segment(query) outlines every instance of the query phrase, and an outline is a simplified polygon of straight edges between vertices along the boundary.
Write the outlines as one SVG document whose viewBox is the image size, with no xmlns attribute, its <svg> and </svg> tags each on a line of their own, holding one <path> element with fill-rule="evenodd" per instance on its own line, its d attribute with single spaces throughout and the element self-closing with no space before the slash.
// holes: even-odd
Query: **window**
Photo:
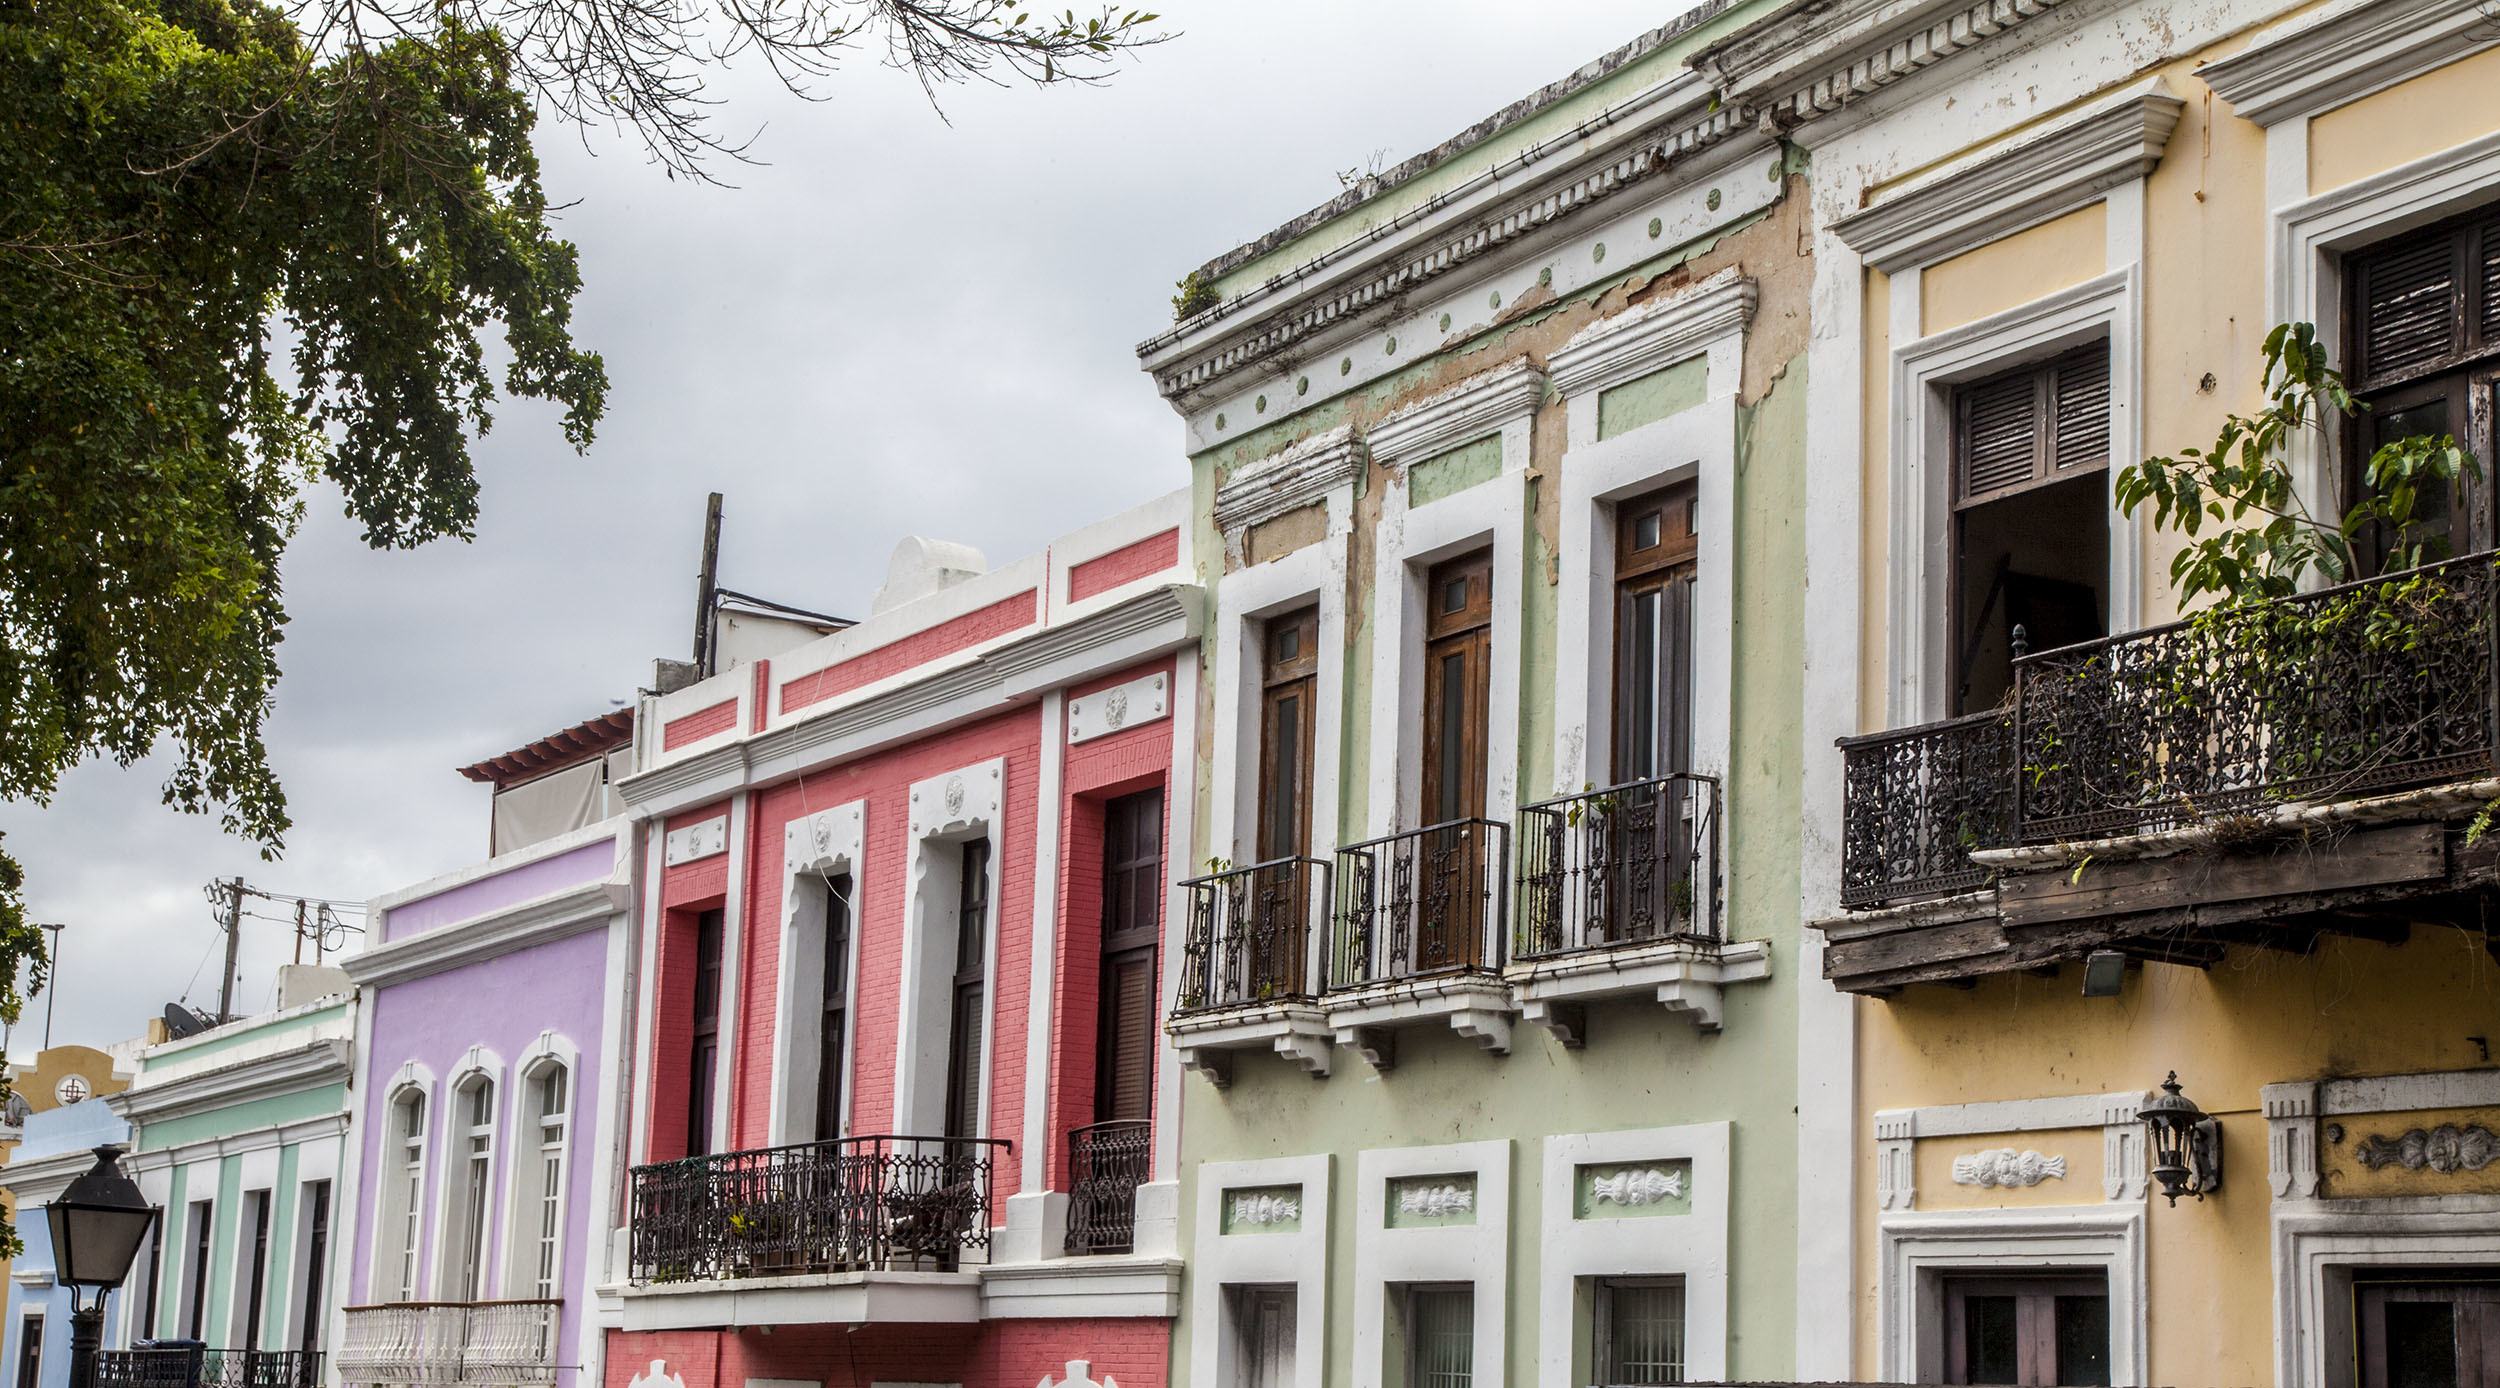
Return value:
<svg viewBox="0 0 2500 1388">
<path fill-rule="evenodd" d="M 548 1300 L 558 1296 L 569 1116 L 569 1072 L 562 1063 L 550 1061 L 533 1070 L 529 1082 L 529 1111 L 534 1121 L 536 1145 L 533 1180 L 528 1195 L 524 1272 L 534 1298 Z"/>
<path fill-rule="evenodd" d="M 1486 711 L 1489 698 L 1490 607 L 1491 556 L 1482 553 L 1435 566 L 1426 579 L 1425 718 L 1423 745 L 1423 823 L 1434 824 L 1481 816 L 1484 812 Z"/>
<path fill-rule="evenodd" d="M 1403 1388 L 1471 1388 L 1473 1377 L 1474 1324 L 1472 1285 L 1410 1285 L 1403 1296 Z"/>
<path fill-rule="evenodd" d="M 1592 1338 L 1598 1383 L 1609 1388 L 1677 1384 L 1684 1381 L 1684 1287 L 1680 1278 L 1599 1278 L 1593 1300 Z"/>
<path fill-rule="evenodd" d="M 1296 1352 L 1296 1289 L 1289 1285 L 1254 1285 L 1227 1288 L 1226 1301 L 1231 1323 L 1234 1372 L 1230 1375 L 1229 1388 L 1284 1388 L 1293 1383 Z"/>
<path fill-rule="evenodd" d="M 2098 1274 L 2042 1274 L 2032 1275 L 1946 1278 L 1944 1284 L 1946 1382 L 1954 1384 L 2058 1385 L 2080 1388 L 2111 1383 L 2110 1311 L 2106 1280 Z"/>
<path fill-rule="evenodd" d="M 145 1287 L 143 1307 L 134 1338 L 156 1337 L 159 1333 L 158 1320 L 159 1293 L 163 1277 L 164 1219 L 160 1217 L 151 1222 L 148 1251 L 144 1262 Z"/>
<path fill-rule="evenodd" d="M 2367 458 L 2384 444 L 2417 435 L 2452 435 L 2488 468 L 2494 456 L 2491 419 L 2496 382 L 2500 384 L 2500 212 L 2488 208 L 2403 235 L 2350 257 L 2346 269 L 2348 386 L 2372 408 L 2352 421 L 2344 481 L 2350 495 L 2358 495 Z M 2444 540 L 2450 553 L 2465 553 L 2492 543 L 2490 487 L 2469 486 L 2464 493 L 2422 502 L 2424 537 Z M 2376 537 L 2376 559 L 2385 558 L 2388 537 Z"/>
<path fill-rule="evenodd" d="M 1096 1122 L 1147 1119 L 1152 1110 L 1154 1052 L 1159 1039 L 1156 1027 L 1156 963 L 1162 899 L 1163 795 L 1158 789 L 1115 799 L 1104 806 L 1103 908 L 1098 993 L 1098 1039 L 1094 1118 Z"/>
<path fill-rule="evenodd" d="M 1312 607 L 1268 620 L 1263 637 L 1260 761 L 1256 856 L 1259 862 L 1305 855 L 1309 850 L 1309 799 L 1311 791 L 1318 641 L 1318 608 Z"/>
<path fill-rule="evenodd" d="M 2368 1281 L 2357 1280 L 2353 1292 L 2357 1337 L 2354 1382 L 2357 1388 L 2466 1388 L 2500 1381 L 2500 1268 L 2455 1268 L 2413 1273 L 2374 1273 Z"/>
<path fill-rule="evenodd" d="M 990 843 L 984 838 L 963 843 L 961 850 L 944 1136 L 958 1138 L 979 1137 L 989 897 Z"/>
<path fill-rule="evenodd" d="M 724 918 L 722 910 L 703 911 L 697 918 L 692 1007 L 686 1149 L 687 1156 L 710 1154 L 718 1066 Z"/>
<path fill-rule="evenodd" d="M 1619 503 L 1616 508 L 1615 735 L 1612 772 L 1618 785 L 1690 770 L 1692 751 L 1691 703 L 1692 593 L 1697 552 L 1695 487 L 1685 484 Z"/>
<path fill-rule="evenodd" d="M 426 1101 L 422 1091 L 405 1090 L 396 1102 L 394 1130 L 398 1147 L 393 1217 L 396 1233 L 391 1255 L 396 1259 L 396 1300 L 412 1300 L 416 1295 L 426 1129 Z"/>
<path fill-rule="evenodd" d="M 826 879 L 827 900 L 821 975 L 817 1081 L 814 1138 L 828 1142 L 841 1136 L 843 1087 L 846 1073 L 848 980 L 851 928 L 852 880 L 846 873 Z"/>
<path fill-rule="evenodd" d="M 37 1313 L 27 1313 L 22 1318 L 20 1328 L 20 1346 L 17 1381 L 18 1388 L 41 1388 L 41 1357 L 44 1317 Z"/>
<path fill-rule="evenodd" d="M 2109 350 L 2105 341 L 1952 387 L 1953 571 L 1950 581 L 1954 714 L 1998 707 L 2010 689 L 2016 628 L 2030 650 L 2043 650 L 2097 638 L 2105 633 L 2109 559 L 2109 510 L 2106 479 L 2111 439 Z"/>
<path fill-rule="evenodd" d="M 457 1203 L 453 1212 L 449 1294 L 458 1301 L 480 1300 L 486 1293 L 486 1242 L 491 1210 L 490 1170 L 493 1152 L 495 1085 L 482 1074 L 468 1080 L 455 1094 L 455 1109 L 461 1120 L 460 1168 L 453 1175 L 458 1184 L 452 1194 Z"/>
<path fill-rule="evenodd" d="M 269 1250 L 272 1191 L 256 1190 L 245 1194 L 245 1219 L 250 1231 L 249 1273 L 244 1318 L 237 1337 L 242 1347 L 253 1350 L 260 1347 L 269 1270 Z"/>
<path fill-rule="evenodd" d="M 186 1307 L 185 1335 L 193 1339 L 202 1339 L 208 1300 L 208 1281 L 213 1225 L 211 1202 L 193 1202 L 190 1207 L 188 1271 L 183 1289 Z"/>
<path fill-rule="evenodd" d="M 331 1184 L 325 1180 L 306 1183 L 304 1189 L 306 1238 L 302 1289 L 301 1322 L 297 1347 L 307 1353 L 320 1348 L 330 1238 Z"/>
</svg>

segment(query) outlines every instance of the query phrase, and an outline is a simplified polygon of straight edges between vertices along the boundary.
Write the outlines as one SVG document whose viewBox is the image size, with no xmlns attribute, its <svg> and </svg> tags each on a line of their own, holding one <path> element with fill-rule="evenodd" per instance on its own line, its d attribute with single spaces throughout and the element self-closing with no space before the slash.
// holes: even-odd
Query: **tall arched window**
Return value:
<svg viewBox="0 0 2500 1388">
<path fill-rule="evenodd" d="M 403 1090 L 392 1103 L 390 1208 L 386 1217 L 392 1240 L 388 1262 L 396 1300 L 412 1300 L 418 1295 L 418 1258 L 426 1131 L 426 1098 L 423 1089 L 412 1087 Z"/>
<path fill-rule="evenodd" d="M 483 1073 L 467 1078 L 453 1094 L 457 1141 L 454 1158 L 460 1165 L 450 1173 L 453 1204 L 448 1225 L 453 1238 L 445 1265 L 446 1294 L 457 1300 L 481 1300 L 488 1288 L 487 1241 L 491 1209 L 491 1164 L 493 1155 L 495 1082 Z"/>
<path fill-rule="evenodd" d="M 550 1301 L 558 1296 L 571 1095 L 568 1070 L 561 1061 L 549 1060 L 530 1073 L 527 1090 L 529 1127 L 522 1135 L 524 1141 L 535 1137 L 535 1158 L 525 1179 L 523 1204 L 514 1214 L 522 1236 L 519 1265 L 527 1281 L 529 1297 Z"/>
</svg>

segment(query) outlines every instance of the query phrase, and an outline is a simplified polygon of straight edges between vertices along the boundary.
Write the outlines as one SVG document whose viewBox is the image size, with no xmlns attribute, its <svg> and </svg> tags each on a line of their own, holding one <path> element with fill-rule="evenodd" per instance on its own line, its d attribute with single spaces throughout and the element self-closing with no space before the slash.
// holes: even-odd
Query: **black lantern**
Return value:
<svg viewBox="0 0 2500 1388">
<path fill-rule="evenodd" d="M 2174 1070 L 2160 1087 L 2162 1092 L 2145 1104 L 2139 1115 L 2146 1128 L 2150 1149 L 2151 1173 L 2171 1205 L 2183 1194 L 2200 1198 L 2220 1187 L 2222 1176 L 2222 1145 L 2219 1121 L 2208 1116 L 2183 1095 Z"/>
<path fill-rule="evenodd" d="M 46 1206 L 57 1283 L 72 1289 L 70 1388 L 91 1388 L 102 1325 L 102 1304 L 105 1294 L 123 1281 L 160 1214 L 147 1203 L 137 1185 L 117 1164 L 125 1148 L 111 1143 L 94 1149 L 95 1163 Z M 79 1289 L 93 1289 L 93 1300 L 81 1305 Z"/>
</svg>

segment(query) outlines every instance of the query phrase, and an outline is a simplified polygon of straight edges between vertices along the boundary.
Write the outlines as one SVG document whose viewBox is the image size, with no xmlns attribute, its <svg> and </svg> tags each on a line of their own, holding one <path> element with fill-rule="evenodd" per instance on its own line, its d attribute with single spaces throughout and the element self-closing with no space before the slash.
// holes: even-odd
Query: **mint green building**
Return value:
<svg viewBox="0 0 2500 1388">
<path fill-rule="evenodd" d="M 1214 598 L 1195 719 L 1201 762 L 1180 911 L 1166 1030 L 1183 1069 L 1181 1219 L 1188 1275 L 1171 1379 L 1212 1388 L 1783 1380 L 1848 1315 L 1801 1272 L 1824 1229 L 1847 1224 L 1847 1163 L 1816 1172 L 1799 1117 L 1847 1099 L 1821 1082 L 1817 1037 L 1848 1018 L 1829 1006 L 1799 929 L 1806 327 L 1812 270 L 1804 162 L 1767 129 L 1723 105 L 1685 59 L 1764 7 L 1707 4 L 1196 271 L 1183 285 L 1186 317 L 1138 350 L 1184 424 L 1195 473 L 1202 579 Z"/>
<path fill-rule="evenodd" d="M 325 1382 L 322 1352 L 331 1317 L 339 1215 L 335 1191 L 348 1121 L 348 1084 L 354 1021 L 353 993 L 341 970 L 291 965 L 281 971 L 278 1008 L 142 1050 L 131 1087 L 106 1101 L 131 1124 L 133 1155 L 124 1163 L 164 1213 L 154 1243 L 132 1273 L 114 1343 L 170 1339 L 201 1341 L 208 1349 L 282 1356 L 285 1372 L 263 1367 L 255 1381 Z"/>
</svg>

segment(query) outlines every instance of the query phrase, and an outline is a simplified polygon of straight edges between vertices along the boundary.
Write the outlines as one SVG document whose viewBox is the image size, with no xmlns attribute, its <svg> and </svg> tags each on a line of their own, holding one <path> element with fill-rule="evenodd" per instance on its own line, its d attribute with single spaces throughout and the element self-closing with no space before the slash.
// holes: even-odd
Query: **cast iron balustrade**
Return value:
<svg viewBox="0 0 2500 1388">
<path fill-rule="evenodd" d="M 1077 1129 L 1069 1134 L 1070 1201 L 1064 1251 L 1070 1254 L 1125 1253 L 1134 1249 L 1136 1190 L 1151 1175 L 1152 1127 L 1147 1120 L 1112 1120 Z"/>
<path fill-rule="evenodd" d="M 470 1302 L 401 1302 L 346 1308 L 344 1342 L 336 1357 L 341 1381 L 347 1385 L 468 1384 L 521 1388 L 554 1384 L 559 1360 L 558 1343 L 562 1301 L 530 1299 Z"/>
<path fill-rule="evenodd" d="M 2487 552 L 2253 607 L 2198 616 L 2135 633 L 2027 655 L 2014 662 L 2014 693 L 2006 709 L 1895 732 L 1842 740 L 1846 768 L 1842 904 L 1864 908 L 1968 889 L 1987 881 L 1971 850 L 2148 833 L 2255 813 L 2288 801 L 2327 801 L 2412 789 L 2489 774 L 2500 751 L 2500 655 L 2495 652 L 2495 555 Z"/>
<path fill-rule="evenodd" d="M 986 1260 L 992 1234 L 994 1157 L 1012 1145 L 1004 1140 L 879 1135 L 703 1156 L 636 1167 L 632 1173 L 631 1274 L 638 1281 L 664 1283 L 863 1270 L 951 1270 L 967 1259 Z"/>
<path fill-rule="evenodd" d="M 1310 997 L 1307 957 L 1312 917 L 1328 900 L 1330 866 L 1313 858 L 1284 858 L 1187 880 L 1180 885 L 1189 893 L 1189 917 L 1176 1014 L 1261 1003 L 1306 1000 Z"/>
<path fill-rule="evenodd" d="M 1328 989 L 1344 990 L 1381 982 L 1443 973 L 1500 970 L 1508 932 L 1510 825 L 1486 819 L 1460 819 L 1337 849 L 1337 898 L 1325 952 Z"/>
<path fill-rule="evenodd" d="M 1719 939 L 1719 781 L 1715 777 L 1679 773 L 1551 800 L 1521 809 L 1520 926 L 1514 955 L 1526 960 L 1583 949 L 1602 949 L 1664 938 Z"/>
<path fill-rule="evenodd" d="M 158 1345 L 97 1353 L 95 1364 L 95 1388 L 320 1388 L 323 1383 L 323 1355 L 317 1351 L 282 1351 L 210 1349 L 193 1345 Z"/>
</svg>

